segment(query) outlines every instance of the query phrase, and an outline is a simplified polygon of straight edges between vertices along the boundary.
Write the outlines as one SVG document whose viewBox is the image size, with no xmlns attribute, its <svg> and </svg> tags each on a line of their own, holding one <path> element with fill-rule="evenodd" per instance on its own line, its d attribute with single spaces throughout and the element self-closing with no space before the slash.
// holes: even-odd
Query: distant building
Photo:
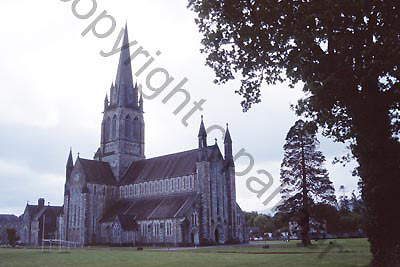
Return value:
<svg viewBox="0 0 400 267">
<path fill-rule="evenodd" d="M 42 238 L 47 239 L 61 239 L 63 236 L 64 227 L 63 222 L 63 212 L 64 208 L 61 206 L 52 206 L 44 204 L 45 200 L 42 198 L 40 198 L 37 205 L 33 205 L 27 204 L 23 214 L 21 218 L 19 229 L 19 235 L 21 244 L 37 246 L 41 244 Z M 44 235 L 42 234 L 44 229 Z"/>
<path fill-rule="evenodd" d="M 197 139 L 198 146 L 192 150 L 146 159 L 145 154 L 145 131 L 143 99 L 137 85 L 133 83 L 127 29 L 125 31 L 116 79 L 110 90 L 110 97 L 106 96 L 104 103 L 103 120 L 101 126 L 101 142 L 93 160 L 78 157 L 74 164 L 71 152 L 67 161 L 64 201 L 64 239 L 85 245 L 90 244 L 111 244 L 115 245 L 150 244 L 194 245 L 235 243 L 246 242 L 248 238 L 244 215 L 236 201 L 235 178 L 235 169 L 232 152 L 232 141 L 228 128 L 224 140 L 224 155 L 217 144 L 208 145 L 205 127 L 202 119 Z M 167 143 L 172 137 L 166 134 L 170 125 L 165 125 L 165 132 L 160 132 Z"/>
<path fill-rule="evenodd" d="M 254 240 L 255 238 L 262 237 L 263 235 L 262 230 L 261 232 L 260 227 L 256 227 L 252 226 L 254 227 L 247 227 L 248 231 L 248 235 L 250 240 Z"/>
<path fill-rule="evenodd" d="M 8 243 L 8 238 L 7 229 L 13 229 L 17 231 L 18 232 L 20 228 L 20 224 L 21 220 L 20 218 L 14 215 L 2 214 L 0 214 L 0 244 L 4 244 Z"/>
<path fill-rule="evenodd" d="M 15 229 L 17 237 L 21 244 L 36 246 L 41 244 L 42 238 L 47 239 L 62 239 L 64 235 L 64 226 L 63 222 L 64 218 L 63 212 L 64 210 L 63 206 L 55 206 L 45 205 L 45 199 L 40 198 L 37 205 L 26 204 L 24 212 L 20 217 L 13 215 L 0 215 L 0 244 L 4 244 L 8 243 L 7 229 Z M 43 233 L 43 228 L 44 230 L 44 236 Z"/>
<path fill-rule="evenodd" d="M 312 218 L 310 218 L 310 227 L 309 234 L 310 238 L 325 238 L 327 235 L 327 230 L 326 223 L 324 222 L 319 222 Z M 289 235 L 291 239 L 301 239 L 302 233 L 302 227 L 297 221 L 293 220 L 289 222 Z"/>
</svg>

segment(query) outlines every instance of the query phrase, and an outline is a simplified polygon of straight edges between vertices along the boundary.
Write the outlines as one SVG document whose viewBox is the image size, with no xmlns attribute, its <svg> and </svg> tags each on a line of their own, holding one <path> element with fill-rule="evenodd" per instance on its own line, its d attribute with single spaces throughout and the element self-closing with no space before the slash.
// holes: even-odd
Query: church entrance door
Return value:
<svg viewBox="0 0 400 267">
<path fill-rule="evenodd" d="M 220 240 L 218 228 L 217 230 L 216 228 L 215 233 L 215 243 L 217 243 L 218 244 Z"/>
</svg>

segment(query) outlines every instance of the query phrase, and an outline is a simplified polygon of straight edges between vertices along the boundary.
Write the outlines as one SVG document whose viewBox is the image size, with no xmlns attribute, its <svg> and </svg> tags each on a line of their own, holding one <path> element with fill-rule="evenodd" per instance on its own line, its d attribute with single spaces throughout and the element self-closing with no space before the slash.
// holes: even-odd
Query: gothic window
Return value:
<svg viewBox="0 0 400 267">
<path fill-rule="evenodd" d="M 166 235 L 168 236 L 172 236 L 172 228 L 173 226 L 172 221 L 168 220 L 166 223 Z"/>
<path fill-rule="evenodd" d="M 80 207 L 78 207 L 78 211 L 77 220 L 78 218 L 77 225 L 79 228 L 80 224 Z"/>
<path fill-rule="evenodd" d="M 194 212 L 192 215 L 192 225 L 194 226 L 198 226 L 199 220 L 198 221 L 198 216 L 197 212 Z"/>
<path fill-rule="evenodd" d="M 161 223 L 157 222 L 154 224 L 156 225 L 155 230 L 155 236 L 159 236 L 160 234 L 160 224 Z"/>
<path fill-rule="evenodd" d="M 115 139 L 117 135 L 117 119 L 116 115 L 114 115 L 112 121 L 112 138 Z"/>
<path fill-rule="evenodd" d="M 165 182 L 165 191 L 168 192 L 169 192 L 169 182 L 168 178 Z"/>
<path fill-rule="evenodd" d="M 140 128 L 139 121 L 137 117 L 135 117 L 133 123 L 133 138 L 135 141 L 139 141 L 140 132 Z"/>
<path fill-rule="evenodd" d="M 127 115 L 125 119 L 125 137 L 129 139 L 133 138 L 132 137 L 133 125 L 133 123 L 129 115 Z"/>
<path fill-rule="evenodd" d="M 105 122 L 104 129 L 104 135 L 105 141 L 109 141 L 110 139 L 110 135 L 111 121 L 110 117 L 108 117 Z"/>
</svg>

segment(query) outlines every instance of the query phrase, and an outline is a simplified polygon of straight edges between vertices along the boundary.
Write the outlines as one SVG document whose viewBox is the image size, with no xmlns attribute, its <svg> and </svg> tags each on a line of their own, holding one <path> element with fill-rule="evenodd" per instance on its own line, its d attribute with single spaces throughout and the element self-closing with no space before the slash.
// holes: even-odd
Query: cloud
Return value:
<svg viewBox="0 0 400 267">
<path fill-rule="evenodd" d="M 38 197 L 43 197 L 53 205 L 62 205 L 63 199 L 63 189 L 62 185 L 65 178 L 57 174 L 40 172 L 36 172 L 27 166 L 17 162 L 7 161 L 3 159 L 0 159 L 0 209 L 0 213 L 12 213 L 21 214 L 27 200 L 31 203 L 37 203 Z"/>
</svg>

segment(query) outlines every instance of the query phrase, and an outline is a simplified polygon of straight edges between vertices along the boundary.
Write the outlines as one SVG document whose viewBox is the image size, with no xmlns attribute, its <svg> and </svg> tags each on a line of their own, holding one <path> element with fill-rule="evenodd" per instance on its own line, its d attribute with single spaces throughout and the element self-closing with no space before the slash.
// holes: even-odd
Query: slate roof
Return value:
<svg viewBox="0 0 400 267">
<path fill-rule="evenodd" d="M 19 221 L 20 219 L 20 218 L 14 215 L 8 214 L 0 214 L 0 223 L 15 222 Z"/>
<path fill-rule="evenodd" d="M 131 215 L 118 215 L 118 218 L 121 225 L 122 229 L 126 231 L 130 231 L 137 230 L 138 228 L 138 226 L 135 220 L 135 216 Z"/>
<path fill-rule="evenodd" d="M 175 177 L 195 173 L 196 169 L 196 164 L 198 156 L 197 149 L 191 150 L 177 153 L 143 160 L 137 161 L 132 163 L 121 182 L 123 184 L 128 184 L 142 182 L 148 180 L 153 180 L 157 179 Z"/>
<path fill-rule="evenodd" d="M 33 205 L 27 204 L 27 208 L 29 213 L 31 217 L 35 216 L 36 213 L 38 209 L 38 206 L 37 205 Z"/>
<path fill-rule="evenodd" d="M 101 222 L 112 222 L 116 216 L 131 216 L 125 218 L 130 218 L 136 221 L 141 220 L 145 220 L 165 218 L 173 218 L 185 216 L 186 212 L 192 208 L 194 203 L 199 196 L 197 193 L 182 193 L 173 195 L 148 197 L 139 199 L 127 199 L 121 200 L 114 204 L 105 214 L 101 220 Z"/>
<path fill-rule="evenodd" d="M 63 213 L 63 206 L 50 206 L 46 205 L 40 208 L 38 205 L 33 205 L 27 204 L 27 208 L 31 218 L 40 218 L 46 210 L 47 211 L 51 213 L 51 215 L 57 216 L 62 213 Z"/>
<path fill-rule="evenodd" d="M 157 157 L 133 162 L 125 174 L 121 182 L 122 185 L 167 178 L 172 178 L 192 174 L 196 172 L 196 162 L 198 162 L 199 154 L 199 149 L 185 151 L 176 153 Z M 207 148 L 209 158 L 217 145 L 212 145 Z"/>
<path fill-rule="evenodd" d="M 78 159 L 82 166 L 86 175 L 87 181 L 87 182 L 97 184 L 112 185 L 116 185 L 117 183 L 111 168 L 109 164 L 107 162 L 103 162 L 95 160 L 91 160 L 79 158 L 80 159 Z"/>
<path fill-rule="evenodd" d="M 59 215 L 63 213 L 63 206 L 43 206 L 41 209 L 37 210 L 37 212 L 34 217 L 37 219 L 41 217 L 45 212 L 47 217 L 48 215 L 57 217 Z"/>
</svg>

